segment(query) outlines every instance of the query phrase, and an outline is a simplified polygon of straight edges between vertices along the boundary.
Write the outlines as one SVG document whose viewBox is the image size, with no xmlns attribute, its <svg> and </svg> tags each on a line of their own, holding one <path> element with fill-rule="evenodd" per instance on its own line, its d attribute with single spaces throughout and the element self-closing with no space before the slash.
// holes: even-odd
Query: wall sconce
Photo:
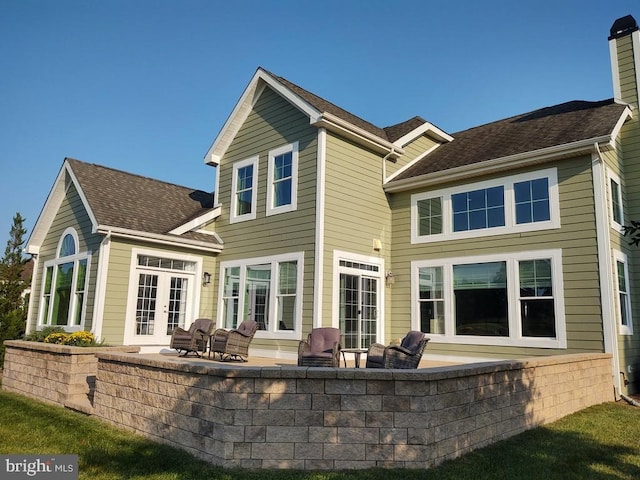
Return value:
<svg viewBox="0 0 640 480">
<path fill-rule="evenodd" d="M 394 272 L 388 271 L 385 274 L 385 278 L 387 286 L 388 285 L 392 285 L 395 283 L 395 279 L 393 273 Z"/>
<path fill-rule="evenodd" d="M 382 244 L 380 239 L 373 239 L 373 250 L 376 251 L 380 251 L 382 247 Z"/>
<path fill-rule="evenodd" d="M 203 278 L 202 282 L 203 286 L 210 284 L 211 280 L 211 274 L 208 272 L 204 272 L 203 274 Z"/>
</svg>

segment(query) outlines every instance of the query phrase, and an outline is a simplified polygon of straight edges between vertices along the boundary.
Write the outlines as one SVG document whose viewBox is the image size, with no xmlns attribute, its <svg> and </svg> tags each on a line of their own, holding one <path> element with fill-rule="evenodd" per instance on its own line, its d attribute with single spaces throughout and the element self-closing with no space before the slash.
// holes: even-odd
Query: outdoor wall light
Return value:
<svg viewBox="0 0 640 480">
<path fill-rule="evenodd" d="M 385 277 L 387 285 L 393 285 L 395 282 L 395 280 L 393 272 L 389 271 L 387 273 L 386 271 Z"/>
<path fill-rule="evenodd" d="M 211 280 L 211 274 L 208 272 L 204 272 L 203 275 L 203 286 L 210 284 Z"/>
</svg>

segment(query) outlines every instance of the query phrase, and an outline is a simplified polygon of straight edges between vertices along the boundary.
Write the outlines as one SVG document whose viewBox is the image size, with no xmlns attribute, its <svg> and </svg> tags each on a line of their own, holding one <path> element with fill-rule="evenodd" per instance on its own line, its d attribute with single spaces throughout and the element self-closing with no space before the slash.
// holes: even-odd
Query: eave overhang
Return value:
<svg viewBox="0 0 640 480">
<path fill-rule="evenodd" d="M 189 239 L 181 238 L 171 235 L 151 233 L 117 227 L 112 227 L 105 225 L 99 225 L 94 233 L 119 238 L 135 240 L 148 242 L 165 246 L 178 247 L 187 247 L 195 250 L 204 251 L 211 253 L 220 253 L 223 249 L 222 241 L 217 234 L 212 235 L 216 241 L 212 243 Z"/>
<path fill-rule="evenodd" d="M 602 149 L 610 149 L 615 148 L 613 144 L 615 137 L 611 134 L 570 143 L 503 157 L 426 174 L 406 179 L 393 181 L 383 186 L 385 192 L 392 193 L 430 187 L 447 182 L 457 181 L 475 177 L 514 169 L 527 166 L 545 163 L 569 157 L 594 152 L 596 144 Z"/>
</svg>

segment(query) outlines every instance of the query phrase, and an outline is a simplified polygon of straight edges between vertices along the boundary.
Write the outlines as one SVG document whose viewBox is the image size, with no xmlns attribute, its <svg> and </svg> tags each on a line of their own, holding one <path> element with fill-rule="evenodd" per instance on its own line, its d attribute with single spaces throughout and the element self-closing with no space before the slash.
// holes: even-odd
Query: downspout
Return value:
<svg viewBox="0 0 640 480">
<path fill-rule="evenodd" d="M 599 144 L 595 141 L 592 159 L 592 169 L 594 192 L 598 260 L 598 266 L 600 281 L 600 294 L 603 329 L 604 351 L 612 355 L 612 371 L 615 398 L 621 394 L 621 385 L 619 373 L 619 356 L 615 324 L 615 310 L 613 300 L 614 285 L 611 261 L 611 247 L 607 209 L 606 178 L 602 155 Z"/>
<path fill-rule="evenodd" d="M 385 184 L 387 179 L 386 170 L 386 162 L 390 156 L 391 156 L 398 153 L 392 147 L 388 154 L 385 155 L 382 159 L 382 182 L 383 186 Z"/>
</svg>

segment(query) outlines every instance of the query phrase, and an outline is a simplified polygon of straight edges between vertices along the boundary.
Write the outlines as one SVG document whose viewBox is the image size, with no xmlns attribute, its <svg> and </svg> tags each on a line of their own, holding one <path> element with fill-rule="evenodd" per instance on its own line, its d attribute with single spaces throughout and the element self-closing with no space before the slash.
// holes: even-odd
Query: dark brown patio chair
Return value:
<svg viewBox="0 0 640 480">
<path fill-rule="evenodd" d="M 186 356 L 191 352 L 195 353 L 199 358 L 201 352 L 206 351 L 209 335 L 213 327 L 213 320 L 205 318 L 198 318 L 190 326 L 188 330 L 178 327 L 174 330 L 171 337 L 170 348 L 177 350 L 179 354 L 182 352 L 181 356 Z"/>
<path fill-rule="evenodd" d="M 366 368 L 372 368 L 409 369 L 416 369 L 420 361 L 427 343 L 430 340 L 422 332 L 416 331 L 410 331 L 403 339 L 400 345 L 394 346 L 386 346 L 376 343 L 372 344 L 369 348 L 367 353 Z"/>
<path fill-rule="evenodd" d="M 250 320 L 245 320 L 235 329 L 230 330 L 220 329 L 216 329 L 212 341 L 210 353 L 213 352 L 214 359 L 217 352 L 220 356 L 220 360 L 224 361 L 232 358 L 239 359 L 246 363 L 248 355 L 248 350 L 249 346 L 258 328 L 257 322 Z"/>
<path fill-rule="evenodd" d="M 308 339 L 299 342 L 298 355 L 298 366 L 318 366 L 339 367 L 339 357 L 341 346 L 341 334 L 338 328 L 325 327 L 313 329 L 308 335 Z"/>
</svg>

